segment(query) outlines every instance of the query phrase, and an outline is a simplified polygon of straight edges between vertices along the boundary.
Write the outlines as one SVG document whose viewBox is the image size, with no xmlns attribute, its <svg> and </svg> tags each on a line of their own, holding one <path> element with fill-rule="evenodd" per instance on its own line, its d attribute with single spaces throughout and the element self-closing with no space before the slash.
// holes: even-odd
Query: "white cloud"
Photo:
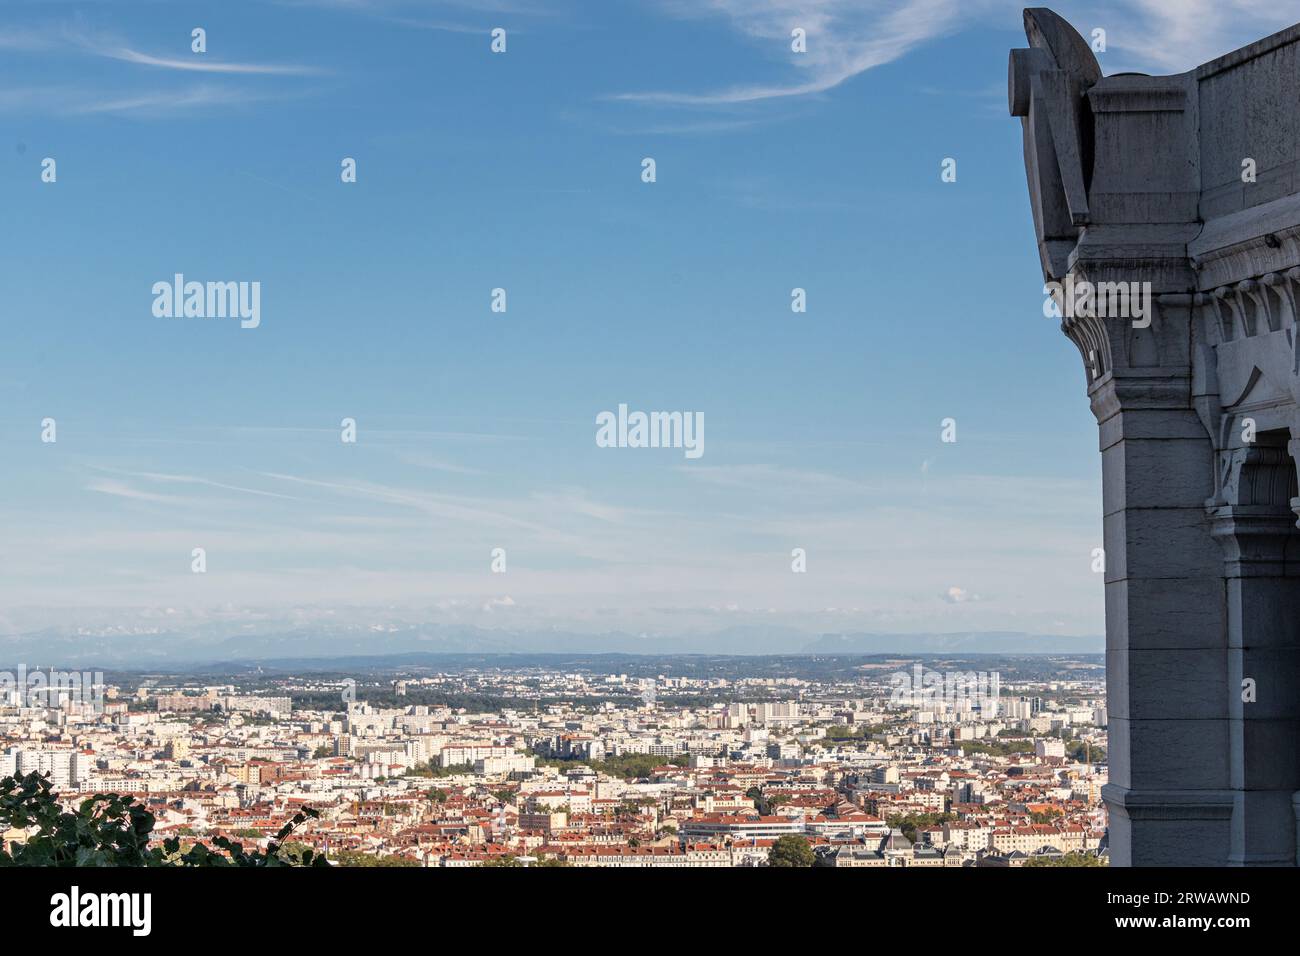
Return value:
<svg viewBox="0 0 1300 956">
<path fill-rule="evenodd" d="M 176 483 L 202 485 L 223 490 L 235 491 L 247 494 L 290 500 L 302 500 L 295 497 L 278 493 L 215 481 L 202 476 L 149 472 L 122 471 L 117 473 L 126 476 L 161 483 Z M 106 471 L 112 471 L 112 469 L 102 469 Z"/>
<path fill-rule="evenodd" d="M 974 26 L 993 26 L 1021 33 L 1022 0 L 706 0 L 662 0 L 657 5 L 669 16 L 687 20 L 720 19 L 747 41 L 786 63 L 783 80 L 741 82 L 718 89 L 700 91 L 668 90 L 633 91 L 616 95 L 614 99 L 651 105 L 699 107 L 724 107 L 823 93 L 868 70 L 895 61 L 928 42 Z M 1105 3 L 1062 0 L 1052 6 L 1086 38 L 1096 26 L 1106 29 L 1108 52 L 1099 56 L 1103 71 L 1181 72 L 1300 21 L 1300 0 L 1127 0 Z M 797 55 L 790 50 L 790 32 L 796 26 L 807 30 L 807 53 Z"/>
<path fill-rule="evenodd" d="M 674 1 L 663 5 L 670 15 L 689 17 L 711 16 L 724 18 L 744 37 L 782 54 L 800 75 L 797 80 L 774 83 L 743 83 L 708 92 L 659 91 L 622 93 L 616 99 L 653 104 L 696 106 L 725 106 L 824 92 L 869 69 L 896 60 L 920 44 L 959 28 L 965 20 L 963 6 L 954 0 L 778 0 L 715 0 L 683 2 Z M 791 53 L 791 31 L 798 26 L 807 32 L 807 53 Z"/>
<path fill-rule="evenodd" d="M 95 86 L 53 83 L 8 88 L 0 92 L 0 112 L 12 113 L 38 111 L 69 115 L 86 114 L 169 115 L 182 111 L 251 102 L 275 98 L 270 92 L 206 83 L 197 85 L 146 89 L 119 87 L 111 81 Z M 315 67 L 292 64 L 237 62 L 211 58 L 204 54 L 181 57 L 164 57 L 142 52 L 112 34 L 91 30 L 80 20 L 23 29 L 0 28 L 0 50 L 40 56 L 44 60 L 88 55 L 163 71 L 241 76 L 247 78 L 274 76 L 309 76 L 328 72 Z"/>
<path fill-rule="evenodd" d="M 314 75 L 323 72 L 319 68 L 295 65 L 232 62 L 208 59 L 206 54 L 197 54 L 190 58 L 157 57 L 126 47 L 90 47 L 91 51 L 98 55 L 135 64 L 175 70 L 231 74 L 280 75 Z"/>
<path fill-rule="evenodd" d="M 1182 72 L 1299 21 L 1300 2 L 1292 0 L 1133 0 L 1127 4 L 1116 4 L 1098 11 L 1082 4 L 1069 3 L 1057 10 L 1087 36 L 1093 27 L 1106 28 L 1108 49 L 1130 56 L 1151 72 Z M 1104 53 L 1100 58 L 1104 71 L 1112 71 Z"/>
<path fill-rule="evenodd" d="M 87 490 L 131 500 L 165 504 L 177 504 L 192 505 L 196 503 L 194 499 L 143 491 L 125 483 L 114 480 L 105 479 L 93 481 L 86 485 Z"/>
</svg>

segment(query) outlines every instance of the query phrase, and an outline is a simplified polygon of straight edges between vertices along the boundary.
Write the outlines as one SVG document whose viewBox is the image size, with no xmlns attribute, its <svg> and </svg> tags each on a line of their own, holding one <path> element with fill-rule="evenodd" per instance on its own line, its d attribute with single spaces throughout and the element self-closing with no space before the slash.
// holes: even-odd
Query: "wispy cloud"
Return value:
<svg viewBox="0 0 1300 956">
<path fill-rule="evenodd" d="M 398 453 L 397 458 L 404 463 L 425 469 L 452 474 L 480 476 L 486 474 L 482 470 L 459 465 L 436 458 L 426 453 L 404 453 Z"/>
<path fill-rule="evenodd" d="M 202 84 L 195 86 L 163 90 L 107 92 L 98 88 L 68 85 L 19 87 L 0 90 L 0 113 L 20 113 L 36 111 L 66 115 L 91 114 L 116 114 L 146 116 L 166 116 L 200 107 L 244 104 L 271 98 L 271 94 L 248 90 Z"/>
<path fill-rule="evenodd" d="M 682 18 L 721 17 L 748 40 L 764 44 L 786 56 L 798 79 L 776 83 L 745 83 L 707 92 L 660 91 L 632 92 L 617 95 L 615 99 L 651 104 L 693 106 L 727 106 L 824 92 L 869 69 L 896 60 L 920 44 L 959 28 L 967 19 L 955 0 L 770 0 L 673 0 L 663 5 L 668 14 Z M 807 53 L 791 52 L 791 32 L 798 27 L 807 32 Z"/>
<path fill-rule="evenodd" d="M 1168 72 L 1184 71 L 1300 20 L 1300 0 L 1151 0 L 1131 0 L 1123 4 L 1114 3 L 1099 9 L 1079 3 L 1069 3 L 1057 10 L 1086 35 L 1095 27 L 1106 29 L 1108 50 L 1119 53 L 1148 70 Z M 1103 54 L 1102 65 L 1109 73 L 1113 66 Z"/>
<path fill-rule="evenodd" d="M 767 51 L 771 59 L 784 61 L 786 78 L 776 81 L 747 81 L 712 90 L 656 90 L 623 92 L 610 98 L 620 101 L 669 107 L 721 108 L 824 93 L 869 70 L 893 62 L 926 43 L 977 25 L 1019 30 L 1023 0 L 662 0 L 657 4 L 668 16 L 688 20 L 714 19 L 725 23 L 746 41 Z M 1087 37 L 1098 26 L 1106 30 L 1109 53 L 1100 55 L 1103 71 L 1140 70 L 1178 73 L 1300 20 L 1300 0 L 1115 0 L 1109 2 L 1061 0 L 1053 7 Z M 806 30 L 808 52 L 796 55 L 791 49 L 791 31 L 797 27 Z"/>
<path fill-rule="evenodd" d="M 310 65 L 227 61 L 209 57 L 206 53 L 180 57 L 155 55 L 137 49 L 117 36 L 110 33 L 89 29 L 81 20 L 24 28 L 0 27 L 0 49 L 16 52 L 78 52 L 138 65 L 178 71 L 244 75 L 266 75 L 297 76 L 318 75 L 328 71 Z"/>
<path fill-rule="evenodd" d="M 187 86 L 142 89 L 135 84 L 143 72 L 123 73 L 124 85 L 116 88 L 112 82 L 91 86 L 55 82 L 0 90 L 0 111 L 8 113 L 43 111 L 66 115 L 91 114 L 118 114 L 144 116 L 164 116 L 198 108 L 235 105 L 277 98 L 284 94 L 273 89 L 224 85 L 210 82 Z M 251 82 L 264 77 L 303 77 L 323 75 L 329 71 L 308 65 L 233 61 L 210 58 L 205 53 L 188 56 L 161 56 L 142 51 L 115 35 L 91 29 L 79 20 L 22 28 L 0 27 L 0 51 L 31 55 L 44 59 L 90 56 L 146 68 L 154 72 L 198 73 L 245 78 Z M 64 76 L 67 70 L 61 62 L 56 66 Z"/>
<path fill-rule="evenodd" d="M 256 102 L 269 97 L 250 91 L 202 85 L 184 89 L 129 93 L 106 97 L 90 92 L 79 94 L 65 103 L 62 112 L 87 114 L 108 113 L 154 115 L 166 115 L 195 108 Z"/>
<path fill-rule="evenodd" d="M 433 493 L 396 487 L 372 481 L 343 481 L 321 480 L 286 474 L 267 472 L 264 477 L 329 491 L 342 495 L 369 501 L 414 509 L 434 518 L 474 523 L 486 527 L 511 527 L 543 534 L 550 534 L 551 530 L 531 520 L 507 513 L 491 502 L 481 499 Z"/>
<path fill-rule="evenodd" d="M 152 68 L 181 71 L 240 75 L 287 76 L 317 75 L 326 71 L 317 67 L 305 65 L 230 61 L 213 58 L 206 53 L 197 53 L 182 57 L 154 55 L 137 49 L 114 34 L 89 28 L 80 22 L 73 24 L 63 24 L 48 31 L 51 44 L 61 43 L 86 54 Z"/>
<path fill-rule="evenodd" d="M 179 58 L 154 56 L 126 47 L 99 47 L 91 50 L 98 55 L 139 65 L 184 71 L 250 75 L 316 75 L 325 72 L 319 68 L 310 66 L 231 62 L 209 59 L 204 55 L 196 55 L 191 58 Z"/>
<path fill-rule="evenodd" d="M 216 481 L 202 476 L 153 472 L 121 471 L 116 473 L 121 475 L 158 483 L 198 485 L 247 494 L 289 500 L 302 500 L 294 496 Z M 111 469 L 102 469 L 106 471 L 114 471 Z"/>
<path fill-rule="evenodd" d="M 491 26 L 505 26 L 499 19 L 504 16 L 533 18 L 558 16 L 564 11 L 554 2 L 525 3 L 514 0 L 275 0 L 278 4 L 297 7 L 312 7 L 358 13 L 411 29 L 467 34 L 482 34 Z M 510 32 L 521 32 L 517 21 L 509 24 Z M 475 17 L 475 23 L 450 17 Z M 489 25 L 485 19 L 489 15 L 497 21 Z"/>
<path fill-rule="evenodd" d="M 87 483 L 86 489 L 95 492 L 136 501 L 163 504 L 181 504 L 190 505 L 197 503 L 195 499 L 146 491 L 123 482 L 111 479 L 98 479 Z"/>
</svg>

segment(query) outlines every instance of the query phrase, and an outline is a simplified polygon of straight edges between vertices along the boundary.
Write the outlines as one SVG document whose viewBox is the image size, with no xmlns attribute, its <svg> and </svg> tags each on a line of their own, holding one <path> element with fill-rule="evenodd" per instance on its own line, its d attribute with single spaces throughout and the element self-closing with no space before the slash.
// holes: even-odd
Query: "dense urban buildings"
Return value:
<svg viewBox="0 0 1300 956">
<path fill-rule="evenodd" d="M 155 837 L 210 841 L 219 835 L 261 846 L 304 805 L 321 813 L 292 837 L 345 865 L 474 866 L 486 864 L 645 867 L 767 866 L 778 839 L 795 836 L 825 866 L 1017 866 L 1028 862 L 1105 862 L 1106 714 L 1101 659 L 999 661 L 999 671 L 968 662 L 858 659 L 787 668 L 800 676 L 772 677 L 733 658 L 717 671 L 668 664 L 655 676 L 540 666 L 470 667 L 455 672 L 416 668 L 352 678 L 330 674 L 223 675 L 220 685 L 196 677 L 112 675 L 64 689 L 56 679 L 11 685 L 0 696 L 0 774 L 49 773 L 62 800 L 73 803 L 96 791 L 137 795 L 157 817 Z"/>
</svg>

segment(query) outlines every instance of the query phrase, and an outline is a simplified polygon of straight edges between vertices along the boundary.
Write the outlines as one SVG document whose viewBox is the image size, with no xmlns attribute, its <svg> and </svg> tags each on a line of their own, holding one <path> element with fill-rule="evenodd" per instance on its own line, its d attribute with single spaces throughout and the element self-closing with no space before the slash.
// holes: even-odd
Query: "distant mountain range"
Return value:
<svg viewBox="0 0 1300 956">
<path fill-rule="evenodd" d="M 464 626 L 406 626 L 378 628 L 355 625 L 266 626 L 232 625 L 181 631 L 153 628 L 138 630 L 118 629 L 103 633 L 54 629 L 0 637 L 0 667 L 24 665 L 60 668 L 95 666 L 118 668 L 198 663 L 374 657 L 404 654 L 477 654 L 822 655 L 845 654 L 1094 654 L 1104 652 L 1104 637 L 1045 635 L 1017 632 L 902 633 L 807 633 L 792 628 L 740 626 L 694 635 L 565 632 L 557 630 L 513 631 Z"/>
</svg>

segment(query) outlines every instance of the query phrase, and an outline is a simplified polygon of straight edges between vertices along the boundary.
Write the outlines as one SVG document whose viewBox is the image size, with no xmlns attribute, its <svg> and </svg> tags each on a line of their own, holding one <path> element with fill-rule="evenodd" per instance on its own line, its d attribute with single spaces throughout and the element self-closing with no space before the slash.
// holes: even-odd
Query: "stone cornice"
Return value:
<svg viewBox="0 0 1300 956">
<path fill-rule="evenodd" d="M 1232 790 L 1160 790 L 1132 789 L 1108 782 L 1102 788 L 1103 797 L 1112 808 L 1121 809 L 1131 819 L 1180 820 L 1196 819 L 1225 820 L 1232 816 L 1234 795 Z"/>
<path fill-rule="evenodd" d="M 1196 272 L 1197 290 L 1203 292 L 1251 278 L 1257 279 L 1270 272 L 1282 272 L 1300 264 L 1300 193 L 1208 220 L 1198 236 L 1187 244 L 1187 253 Z"/>
</svg>

